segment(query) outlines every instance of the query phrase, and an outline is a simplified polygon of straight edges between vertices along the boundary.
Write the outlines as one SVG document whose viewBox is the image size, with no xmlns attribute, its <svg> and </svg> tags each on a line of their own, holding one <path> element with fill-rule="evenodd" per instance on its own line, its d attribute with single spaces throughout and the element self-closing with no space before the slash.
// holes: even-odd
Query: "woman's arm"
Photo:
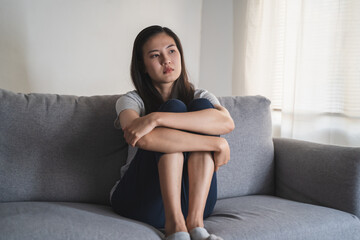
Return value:
<svg viewBox="0 0 360 240">
<path fill-rule="evenodd" d="M 189 131 L 206 134 L 213 135 L 222 135 L 226 134 L 230 132 L 234 129 L 234 122 L 226 108 L 219 105 L 215 105 L 215 109 L 207 109 L 198 111 L 181 113 L 161 112 L 156 112 L 152 113 L 154 118 L 155 124 L 158 127 L 165 127 L 184 130 Z"/>
<path fill-rule="evenodd" d="M 220 151 L 225 139 L 220 137 L 203 135 L 196 134 L 168 128 L 159 127 L 152 130 L 151 132 L 144 136 L 137 142 L 136 146 L 141 148 L 147 150 L 166 153 L 185 152 L 204 151 Z"/>
<path fill-rule="evenodd" d="M 209 151 L 214 152 L 214 159 L 215 171 L 218 171 L 219 167 L 226 164 L 230 159 L 230 149 L 227 141 L 223 138 L 219 137 L 195 134 L 182 131 L 174 129 L 159 127 L 154 129 L 148 134 L 144 136 L 137 142 L 136 146 L 143 149 L 148 150 L 166 153 L 183 152 L 205 151 Z"/>
<path fill-rule="evenodd" d="M 181 113 L 161 112 L 154 112 L 142 117 L 135 117 L 130 120 L 127 116 L 127 124 L 123 125 L 122 122 L 123 129 L 127 134 L 128 143 L 134 146 L 139 139 L 157 127 L 163 127 L 176 129 L 211 135 L 222 135 L 230 132 L 235 128 L 234 123 L 227 109 L 219 105 L 215 105 L 216 109 L 207 109 L 198 111 Z M 126 119 L 121 120 L 121 113 L 119 119 L 125 123 Z M 138 114 L 134 111 L 135 114 Z"/>
<path fill-rule="evenodd" d="M 214 151 L 215 165 L 215 169 L 217 169 L 228 162 L 230 158 L 230 150 L 227 141 L 223 138 L 218 137 L 195 134 L 169 128 L 159 127 L 154 128 L 150 123 L 152 122 L 147 115 L 143 117 L 139 117 L 138 113 L 130 109 L 120 112 L 120 122 L 124 132 L 124 137 L 128 144 L 147 150 L 168 153 L 178 152 L 209 151 Z M 134 142 L 134 138 L 138 138 L 133 133 L 129 132 L 129 127 L 134 125 L 138 125 L 140 130 L 137 133 L 141 132 L 141 136 L 138 141 Z"/>
</svg>

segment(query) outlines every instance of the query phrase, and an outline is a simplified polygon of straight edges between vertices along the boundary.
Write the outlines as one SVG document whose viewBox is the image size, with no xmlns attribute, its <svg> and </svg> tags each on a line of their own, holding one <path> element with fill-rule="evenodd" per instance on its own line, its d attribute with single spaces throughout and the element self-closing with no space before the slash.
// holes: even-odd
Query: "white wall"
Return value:
<svg viewBox="0 0 360 240">
<path fill-rule="evenodd" d="M 132 45 L 137 33 L 147 26 L 155 24 L 170 27 L 181 39 L 188 71 L 193 83 L 197 86 L 199 80 L 202 0 L 184 0 L 180 1 L 172 0 L 110 0 L 106 1 L 86 0 L 74 0 L 70 1 L 56 0 L 0 0 L 0 87 L 17 92 L 34 92 L 85 95 L 118 94 L 133 89 L 129 73 Z"/>
<path fill-rule="evenodd" d="M 202 13 L 201 38 L 200 76 L 199 87 L 204 88 L 215 94 L 217 96 L 232 96 L 232 82 L 233 60 L 233 0 L 205 0 L 203 3 Z"/>
</svg>

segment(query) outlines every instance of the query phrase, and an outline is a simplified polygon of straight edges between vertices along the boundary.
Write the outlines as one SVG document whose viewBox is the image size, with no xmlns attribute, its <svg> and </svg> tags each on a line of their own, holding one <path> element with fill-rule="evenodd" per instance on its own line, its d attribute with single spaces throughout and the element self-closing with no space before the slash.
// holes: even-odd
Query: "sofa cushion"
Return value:
<svg viewBox="0 0 360 240">
<path fill-rule="evenodd" d="M 359 239 L 360 233 L 360 222 L 358 218 L 351 214 L 337 210 L 308 204 L 291 201 L 271 196 L 249 196 L 218 200 L 213 213 L 209 218 L 205 220 L 205 226 L 209 232 L 220 236 L 227 240 L 236 239 L 250 240 L 254 239 L 269 240 L 313 240 L 317 239 L 326 240 L 337 240 L 341 239 L 352 240 Z"/>
<path fill-rule="evenodd" d="M 119 96 L 103 96 L 81 97 L 50 94 L 17 94 L 0 89 L 0 202 L 33 200 L 46 201 L 66 201 L 91 202 L 104 204 L 109 203 L 109 193 L 113 185 L 119 177 L 121 165 L 125 162 L 127 154 L 127 146 L 120 131 L 114 128 L 113 124 L 116 114 L 114 106 Z"/>
<path fill-rule="evenodd" d="M 55 202 L 54 203 L 44 202 L 13 202 L 9 203 L 0 203 L 0 225 L 1 239 L 14 240 L 32 239 L 45 240 L 61 240 L 65 239 L 70 240 L 86 240 L 97 239 L 108 240 L 131 239 L 155 239 L 160 240 L 163 234 L 150 226 L 142 223 L 124 218 L 114 213 L 109 206 L 90 204 Z"/>
<path fill-rule="evenodd" d="M 285 200 L 277 197 L 257 195 L 218 200 L 213 214 L 205 220 L 205 226 L 209 232 L 222 237 L 227 240 L 297 240 L 328 239 L 336 240 L 340 239 L 355 240 L 360 234 L 360 223 L 358 218 L 353 215 L 340 211 L 328 208 Z M 109 206 L 90 204 L 55 202 L 14 202 L 10 203 L 0 203 L 0 231 L 3 238 L 8 240 L 27 239 L 57 239 L 80 240 L 102 239 L 106 240 L 119 239 L 156 239 L 160 240 L 163 234 L 149 225 L 121 217 L 113 212 Z"/>
<path fill-rule="evenodd" d="M 219 99 L 222 105 L 228 109 L 235 123 L 235 130 L 224 136 L 228 141 L 231 151 L 231 158 L 227 165 L 219 168 L 218 175 L 218 198 L 233 197 L 254 194 L 273 194 L 274 190 L 274 151 L 272 137 L 272 126 L 271 122 L 270 101 L 262 96 L 245 96 L 241 97 L 220 97 Z"/>
</svg>

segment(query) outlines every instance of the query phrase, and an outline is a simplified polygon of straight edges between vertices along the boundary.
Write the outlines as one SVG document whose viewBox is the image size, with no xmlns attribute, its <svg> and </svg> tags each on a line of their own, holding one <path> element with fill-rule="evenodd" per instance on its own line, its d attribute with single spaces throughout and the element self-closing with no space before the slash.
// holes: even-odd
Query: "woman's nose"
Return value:
<svg viewBox="0 0 360 240">
<path fill-rule="evenodd" d="M 171 63 L 171 61 L 169 60 L 165 60 L 167 61 L 163 61 L 162 65 L 166 65 Z"/>
<path fill-rule="evenodd" d="M 170 58 L 166 56 L 164 56 L 162 63 L 162 65 L 170 64 L 171 62 Z"/>
</svg>

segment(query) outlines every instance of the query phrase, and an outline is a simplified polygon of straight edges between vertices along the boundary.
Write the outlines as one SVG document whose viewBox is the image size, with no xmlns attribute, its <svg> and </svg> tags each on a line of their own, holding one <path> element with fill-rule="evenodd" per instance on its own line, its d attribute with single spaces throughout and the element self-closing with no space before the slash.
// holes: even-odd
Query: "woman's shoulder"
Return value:
<svg viewBox="0 0 360 240">
<path fill-rule="evenodd" d="M 142 100 L 140 96 L 139 95 L 136 90 L 132 90 L 127 92 L 126 93 L 121 95 L 119 99 L 124 98 L 129 98 Z"/>
<path fill-rule="evenodd" d="M 143 106 L 144 104 L 144 103 L 142 99 L 139 94 L 138 94 L 136 90 L 131 90 L 133 91 L 128 91 L 128 92 L 120 96 L 118 100 L 116 101 L 119 103 L 135 103 L 140 106 Z"/>
<path fill-rule="evenodd" d="M 206 94 L 207 93 L 208 93 L 210 92 L 205 89 L 200 88 L 196 88 L 194 92 L 194 97 L 195 97 Z"/>
<path fill-rule="evenodd" d="M 208 90 L 200 88 L 196 88 L 198 89 L 195 89 L 194 94 L 194 98 L 203 98 L 207 96 L 211 96 L 215 97 L 215 95 L 208 91 Z"/>
<path fill-rule="evenodd" d="M 143 110 L 145 109 L 143 100 L 141 98 L 135 89 L 131 91 L 128 91 L 128 92 L 120 96 L 116 103 L 116 108 L 118 115 L 122 110 L 127 109 L 133 109 L 137 111 L 141 116 L 144 115 L 145 111 Z"/>
</svg>

